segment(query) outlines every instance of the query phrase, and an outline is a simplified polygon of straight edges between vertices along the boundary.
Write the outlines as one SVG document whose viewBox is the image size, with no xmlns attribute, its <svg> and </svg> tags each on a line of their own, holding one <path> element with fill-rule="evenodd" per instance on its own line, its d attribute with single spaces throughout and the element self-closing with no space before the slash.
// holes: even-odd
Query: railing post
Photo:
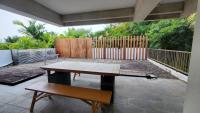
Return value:
<svg viewBox="0 0 200 113">
<path fill-rule="evenodd" d="M 165 48 L 164 55 L 164 63 L 168 63 L 166 61 L 166 50 Z"/>
</svg>

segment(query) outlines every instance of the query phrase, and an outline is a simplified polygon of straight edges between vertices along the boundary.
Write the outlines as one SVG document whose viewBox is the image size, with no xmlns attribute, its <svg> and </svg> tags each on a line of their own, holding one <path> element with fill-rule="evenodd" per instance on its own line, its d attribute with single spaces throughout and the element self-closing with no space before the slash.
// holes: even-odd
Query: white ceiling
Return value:
<svg viewBox="0 0 200 113">
<path fill-rule="evenodd" d="M 37 2 L 54 11 L 60 14 L 67 14 L 78 13 L 94 11 L 107 10 L 111 9 L 115 9 L 122 8 L 131 7 L 135 6 L 136 0 L 34 0 Z M 171 2 L 184 1 L 182 0 L 162 0 L 161 4 L 162 3 L 167 3 Z"/>
<path fill-rule="evenodd" d="M 45 6 L 57 12 L 57 13 L 64 14 L 69 14 L 73 13 L 86 12 L 102 10 L 114 9 L 121 8 L 130 7 L 134 5 L 136 0 L 34 0 Z"/>
<path fill-rule="evenodd" d="M 161 4 L 162 3 L 169 3 L 178 2 L 185 1 L 183 0 L 162 0 Z"/>
</svg>

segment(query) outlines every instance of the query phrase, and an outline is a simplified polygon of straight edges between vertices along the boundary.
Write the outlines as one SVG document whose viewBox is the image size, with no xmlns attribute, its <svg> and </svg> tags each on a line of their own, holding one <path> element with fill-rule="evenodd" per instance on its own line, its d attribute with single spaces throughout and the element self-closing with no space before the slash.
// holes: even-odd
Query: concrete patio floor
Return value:
<svg viewBox="0 0 200 113">
<path fill-rule="evenodd" d="M 114 104 L 111 106 L 106 108 L 102 113 L 182 113 L 185 92 L 187 84 L 179 80 L 175 79 L 171 79 L 161 78 L 154 80 L 149 80 L 144 78 L 122 77 L 116 77 L 115 86 L 115 91 Z M 47 78 L 46 74 L 42 76 L 28 81 L 15 86 L 0 85 L 0 113 L 29 113 L 29 110 L 33 93 L 24 89 L 25 87 L 35 83 L 43 81 L 43 82 L 47 82 Z M 57 96 L 53 96 L 53 100 L 49 100 L 45 98 L 37 102 L 35 106 L 34 113 L 91 113 L 91 107 L 83 102 L 79 100 L 75 99 L 61 97 Z M 93 88 L 100 89 L 100 77 L 95 75 L 80 74 L 82 76 L 77 77 L 75 81 L 72 80 L 72 85 L 77 86 Z"/>
</svg>

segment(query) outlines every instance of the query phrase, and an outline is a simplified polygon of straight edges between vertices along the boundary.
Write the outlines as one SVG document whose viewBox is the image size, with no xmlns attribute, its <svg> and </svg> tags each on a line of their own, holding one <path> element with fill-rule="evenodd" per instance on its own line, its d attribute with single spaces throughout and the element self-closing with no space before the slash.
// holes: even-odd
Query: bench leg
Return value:
<svg viewBox="0 0 200 113">
<path fill-rule="evenodd" d="M 100 103 L 96 102 L 92 102 L 92 113 L 99 113 L 100 111 Z"/>
<path fill-rule="evenodd" d="M 30 110 L 31 113 L 33 112 L 34 106 L 36 101 L 37 95 L 37 91 L 35 91 L 33 96 L 31 105 Z"/>
<path fill-rule="evenodd" d="M 51 95 L 48 95 L 49 100 L 53 100 L 52 99 Z"/>
</svg>

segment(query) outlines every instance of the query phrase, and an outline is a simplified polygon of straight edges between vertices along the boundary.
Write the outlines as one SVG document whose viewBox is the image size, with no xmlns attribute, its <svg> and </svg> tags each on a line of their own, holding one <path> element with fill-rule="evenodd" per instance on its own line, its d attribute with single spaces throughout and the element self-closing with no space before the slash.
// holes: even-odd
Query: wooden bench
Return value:
<svg viewBox="0 0 200 113">
<path fill-rule="evenodd" d="M 94 89 L 84 88 L 72 86 L 61 85 L 59 84 L 50 83 L 46 83 L 40 82 L 42 83 L 37 83 L 26 88 L 24 89 L 34 91 L 34 93 L 30 110 L 30 112 L 33 112 L 34 106 L 37 101 L 45 97 L 49 97 L 50 100 L 51 98 L 50 94 L 51 95 L 56 95 L 60 96 L 73 98 L 82 100 L 88 104 L 92 106 L 92 112 L 95 113 L 99 113 L 101 106 L 101 104 L 110 104 L 111 97 L 112 93 L 111 91 L 105 91 Z"/>
</svg>

